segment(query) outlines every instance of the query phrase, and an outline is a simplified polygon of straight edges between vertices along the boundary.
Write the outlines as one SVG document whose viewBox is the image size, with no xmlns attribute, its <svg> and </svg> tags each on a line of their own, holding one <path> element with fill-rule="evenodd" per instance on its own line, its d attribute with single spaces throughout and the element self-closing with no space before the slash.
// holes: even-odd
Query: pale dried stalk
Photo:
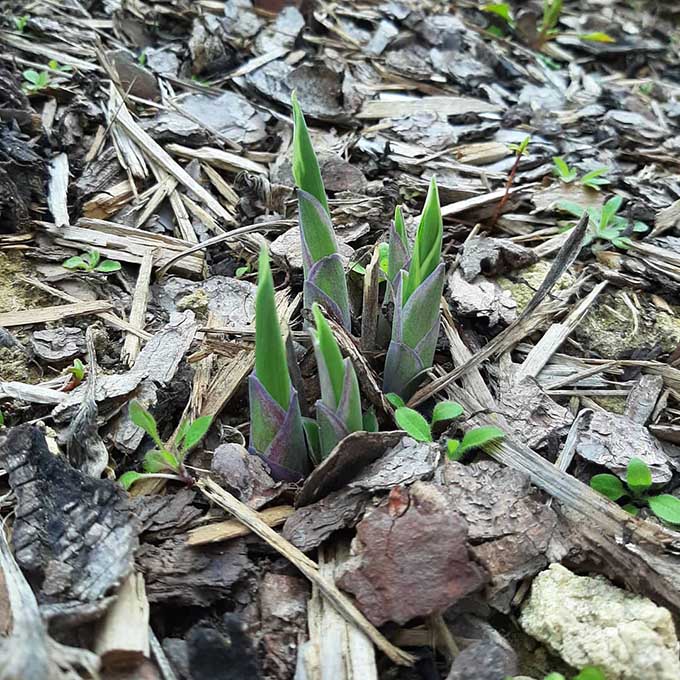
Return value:
<svg viewBox="0 0 680 680">
<path fill-rule="evenodd" d="M 272 529 L 260 518 L 259 514 L 241 502 L 209 478 L 200 479 L 197 485 L 207 498 L 232 514 L 283 556 L 290 561 L 311 581 L 317 586 L 323 595 L 345 619 L 352 623 L 358 628 L 389 658 L 397 665 L 412 665 L 415 661 L 415 657 L 392 645 L 364 616 L 349 599 L 335 585 L 320 574 L 318 565 Z"/>
<path fill-rule="evenodd" d="M 143 330 L 144 323 L 149 296 L 149 292 L 154 256 L 153 251 L 149 250 L 143 257 L 139 270 L 135 288 L 133 295 L 129 320 L 130 325 Z M 130 367 L 133 365 L 139 353 L 141 344 L 139 336 L 129 332 L 125 338 L 120 358 Z"/>
</svg>

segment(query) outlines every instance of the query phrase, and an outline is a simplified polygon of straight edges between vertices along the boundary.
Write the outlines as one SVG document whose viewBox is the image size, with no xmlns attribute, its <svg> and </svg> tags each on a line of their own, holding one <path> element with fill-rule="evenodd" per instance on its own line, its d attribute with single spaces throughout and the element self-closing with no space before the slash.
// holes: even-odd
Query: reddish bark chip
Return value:
<svg viewBox="0 0 680 680">
<path fill-rule="evenodd" d="M 416 617 L 425 616 L 444 610 L 459 599 L 480 587 L 485 580 L 482 569 L 470 561 L 467 543 L 467 530 L 464 521 L 455 514 L 445 496 L 435 485 L 418 482 L 409 489 L 393 489 L 388 500 L 367 515 L 357 526 L 357 535 L 352 546 L 352 554 L 337 584 L 355 596 L 359 607 L 371 622 L 377 625 L 392 621 L 402 624 Z"/>
</svg>

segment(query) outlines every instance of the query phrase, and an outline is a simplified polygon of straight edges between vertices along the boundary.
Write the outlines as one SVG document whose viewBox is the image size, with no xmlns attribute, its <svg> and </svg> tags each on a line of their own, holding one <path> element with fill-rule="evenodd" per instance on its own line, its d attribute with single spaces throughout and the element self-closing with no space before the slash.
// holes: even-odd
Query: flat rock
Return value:
<svg viewBox="0 0 680 680">
<path fill-rule="evenodd" d="M 539 259 L 533 250 L 514 243 L 508 239 L 500 239 L 484 237 L 474 237 L 465 242 L 460 263 L 460 268 L 465 279 L 470 282 L 480 273 L 488 276 L 501 274 L 533 264 Z"/>
<path fill-rule="evenodd" d="M 241 144 L 252 144 L 262 141 L 267 135 L 264 116 L 248 102 L 246 98 L 234 92 L 226 92 L 217 97 L 201 94 L 190 95 L 176 102 L 179 108 L 191 116 L 194 120 L 175 111 L 162 111 L 152 120 L 144 124 L 145 130 L 160 142 L 171 142 L 201 144 L 207 142 L 211 136 L 206 127 L 218 132 L 234 142 Z"/>
<path fill-rule="evenodd" d="M 368 513 L 357 526 L 357 535 L 352 544 L 351 553 L 338 580 L 338 585 L 353 594 L 361 611 L 377 626 L 390 620 L 402 624 L 412 619 L 442 611 L 462 597 L 478 589 L 485 582 L 482 569 L 469 559 L 465 523 L 452 510 L 446 495 L 434 485 L 418 481 L 408 490 L 396 486 L 386 501 Z"/>
<path fill-rule="evenodd" d="M 575 451 L 584 459 L 607 468 L 613 473 L 625 481 L 627 466 L 633 456 L 642 459 L 650 469 L 653 483 L 664 484 L 670 481 L 672 474 L 670 460 L 659 441 L 649 431 L 645 426 L 626 417 L 609 412 L 595 411 L 585 419 L 579 431 Z"/>
<path fill-rule="evenodd" d="M 283 9 L 277 16 L 274 22 L 270 24 L 262 31 L 258 35 L 255 42 L 255 46 L 257 54 L 264 54 L 272 51 L 285 49 L 289 50 L 294 47 L 295 41 L 304 27 L 305 23 L 304 17 L 296 7 L 288 6 Z"/>
<path fill-rule="evenodd" d="M 36 356 L 49 363 L 60 363 L 70 361 L 83 353 L 85 349 L 85 340 L 83 330 L 75 327 L 61 326 L 32 333 L 31 340 L 31 346 Z"/>
<path fill-rule="evenodd" d="M 535 578 L 529 599 L 521 614 L 520 623 L 525 632 L 545 644 L 576 669 L 591 665 L 599 666 L 609 680 L 676 680 L 680 675 L 679 647 L 671 613 L 648 599 L 633 594 L 614 586 L 604 577 L 578 576 L 559 564 L 553 564 Z"/>
<path fill-rule="evenodd" d="M 503 289 L 499 284 L 482 276 L 477 276 L 468 283 L 457 268 L 448 276 L 448 289 L 447 296 L 451 303 L 455 312 L 460 316 L 487 319 L 489 326 L 493 327 L 499 324 L 508 325 L 517 318 L 517 304 L 508 291 Z"/>
</svg>

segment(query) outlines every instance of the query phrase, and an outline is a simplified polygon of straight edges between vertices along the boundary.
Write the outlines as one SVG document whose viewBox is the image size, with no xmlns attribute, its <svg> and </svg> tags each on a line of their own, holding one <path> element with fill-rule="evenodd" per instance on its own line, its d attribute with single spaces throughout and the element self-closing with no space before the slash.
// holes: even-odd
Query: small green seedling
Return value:
<svg viewBox="0 0 680 680">
<path fill-rule="evenodd" d="M 556 174 L 563 183 L 572 183 L 577 177 L 577 173 L 575 169 L 569 167 L 562 157 L 557 156 L 552 158 L 554 166 L 554 174 Z"/>
<path fill-rule="evenodd" d="M 84 365 L 80 359 L 75 359 L 72 365 L 66 369 L 66 373 L 71 374 L 72 378 L 71 382 L 74 387 L 80 384 L 84 379 L 86 370 Z"/>
<path fill-rule="evenodd" d="M 589 245 L 596 241 L 606 242 L 592 246 L 593 251 L 606 249 L 609 243 L 619 248 L 626 249 L 630 244 L 629 234 L 634 233 L 640 233 L 645 232 L 649 229 L 648 225 L 640 221 L 631 222 L 623 216 L 617 214 L 621 206 L 623 200 L 621 196 L 613 196 L 599 209 L 595 207 L 587 207 L 589 218 L 589 229 L 583 245 Z M 580 218 L 586 209 L 578 204 L 570 201 L 559 201 L 558 208 Z"/>
<path fill-rule="evenodd" d="M 236 278 L 241 278 L 248 274 L 251 270 L 250 265 L 246 265 L 244 266 L 239 267 L 235 270 L 235 274 Z"/>
<path fill-rule="evenodd" d="M 637 515 L 640 507 L 648 506 L 658 518 L 670 524 L 680 525 L 680 499 L 668 494 L 651 495 L 649 491 L 652 485 L 652 477 L 648 465 L 642 460 L 633 456 L 628 465 L 625 486 L 618 477 L 608 473 L 595 475 L 590 481 L 590 486 L 613 501 L 628 500 L 622 508 L 633 515 Z"/>
<path fill-rule="evenodd" d="M 23 33 L 26 27 L 29 18 L 28 15 L 23 15 L 19 17 L 14 17 L 14 21 L 15 27 L 18 32 Z"/>
<path fill-rule="evenodd" d="M 395 420 L 399 426 L 415 439 L 422 442 L 433 442 L 432 429 L 436 424 L 454 420 L 462 415 L 464 411 L 461 405 L 452 401 L 438 402 L 433 410 L 432 419 L 430 423 L 419 413 L 413 409 L 407 407 L 401 397 L 394 393 L 388 393 L 385 398 L 395 407 Z M 504 437 L 504 433 L 498 428 L 493 426 L 484 426 L 471 429 L 465 435 L 462 441 L 455 439 L 447 440 L 448 457 L 458 462 L 467 452 L 477 448 L 481 448 L 494 441 L 498 441 Z"/>
<path fill-rule="evenodd" d="M 50 68 L 57 71 L 64 72 L 68 72 L 72 70 L 72 67 L 69 65 L 61 65 L 57 60 L 53 59 L 48 62 L 49 69 Z"/>
<path fill-rule="evenodd" d="M 65 261 L 62 266 L 70 270 L 82 270 L 87 272 L 112 273 L 121 269 L 121 264 L 117 261 L 108 259 L 101 261 L 101 254 L 96 250 L 91 250 L 83 256 L 73 256 Z"/>
<path fill-rule="evenodd" d="M 145 66 L 147 63 L 147 55 L 145 51 L 143 51 L 138 55 L 137 59 L 138 63 L 142 66 Z"/>
<path fill-rule="evenodd" d="M 43 71 L 39 72 L 33 69 L 26 69 L 22 74 L 26 82 L 24 82 L 22 86 L 25 92 L 29 94 L 38 92 L 47 88 L 50 84 L 50 77 L 48 71 Z"/>
<path fill-rule="evenodd" d="M 611 183 L 606 177 L 602 177 L 609 169 L 605 166 L 591 171 L 582 176 L 579 181 L 582 186 L 598 190 L 603 186 Z M 569 166 L 562 157 L 553 157 L 554 172 L 563 183 L 570 183 L 578 178 L 577 171 Z"/>
<path fill-rule="evenodd" d="M 526 152 L 531 141 L 531 136 L 527 136 L 519 143 L 510 143 L 507 145 L 509 150 L 516 154 L 518 158 L 521 158 Z"/>
<path fill-rule="evenodd" d="M 3 412 L 0 409 L 0 427 L 4 426 L 5 421 L 5 417 Z"/>
<path fill-rule="evenodd" d="M 133 423 L 144 430 L 153 440 L 157 448 L 148 451 L 145 455 L 143 465 L 145 472 L 141 473 L 130 471 L 123 474 L 119 479 L 120 484 L 127 490 L 140 479 L 158 478 L 175 480 L 191 485 L 193 480 L 184 466 L 184 460 L 188 452 L 201 442 L 208 431 L 212 422 L 212 416 L 200 417 L 191 423 L 187 420 L 183 421 L 172 444 L 168 447 L 164 444 L 159 435 L 157 425 L 152 414 L 134 399 L 129 405 L 129 414 Z"/>
</svg>

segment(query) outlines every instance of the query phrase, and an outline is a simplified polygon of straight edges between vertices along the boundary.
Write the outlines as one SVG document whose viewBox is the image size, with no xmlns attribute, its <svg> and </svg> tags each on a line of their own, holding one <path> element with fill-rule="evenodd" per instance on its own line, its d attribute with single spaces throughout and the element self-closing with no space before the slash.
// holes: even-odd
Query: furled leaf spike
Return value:
<svg viewBox="0 0 680 680">
<path fill-rule="evenodd" d="M 343 359 L 337 342 L 328 323 L 324 317 L 318 304 L 313 304 L 313 312 L 316 329 L 310 329 L 318 367 L 321 390 L 321 399 L 316 402 L 316 408 L 321 454 L 321 458 L 326 457 L 339 441 L 351 433 L 363 429 L 360 393 L 358 382 L 352 363 L 348 358 Z"/>
<path fill-rule="evenodd" d="M 267 253 L 264 248 L 259 257 L 258 284 L 256 299 L 256 329 L 255 368 L 249 379 L 249 392 L 251 423 L 250 436 L 250 449 L 265 459 L 276 479 L 296 481 L 308 472 L 309 462 L 297 392 L 293 387 L 290 379 L 283 340 L 276 310 L 273 281 Z"/>
<path fill-rule="evenodd" d="M 414 379 L 423 371 L 431 367 L 439 331 L 439 305 L 444 283 L 444 265 L 441 260 L 443 225 L 436 182 L 432 179 L 418 228 L 408 271 L 402 270 L 396 277 L 394 300 L 395 304 L 391 339 L 386 359 L 384 378 L 384 392 L 394 392 L 406 399 L 415 389 Z"/>
<path fill-rule="evenodd" d="M 304 273 L 303 293 L 305 306 L 310 309 L 314 302 L 318 302 L 340 322 L 346 330 L 350 330 L 351 319 L 347 286 L 343 264 L 339 254 L 330 216 L 327 199 L 317 160 L 302 113 L 294 95 L 292 100 L 294 123 L 293 158 L 293 173 L 298 188 L 298 202 Z"/>
</svg>

